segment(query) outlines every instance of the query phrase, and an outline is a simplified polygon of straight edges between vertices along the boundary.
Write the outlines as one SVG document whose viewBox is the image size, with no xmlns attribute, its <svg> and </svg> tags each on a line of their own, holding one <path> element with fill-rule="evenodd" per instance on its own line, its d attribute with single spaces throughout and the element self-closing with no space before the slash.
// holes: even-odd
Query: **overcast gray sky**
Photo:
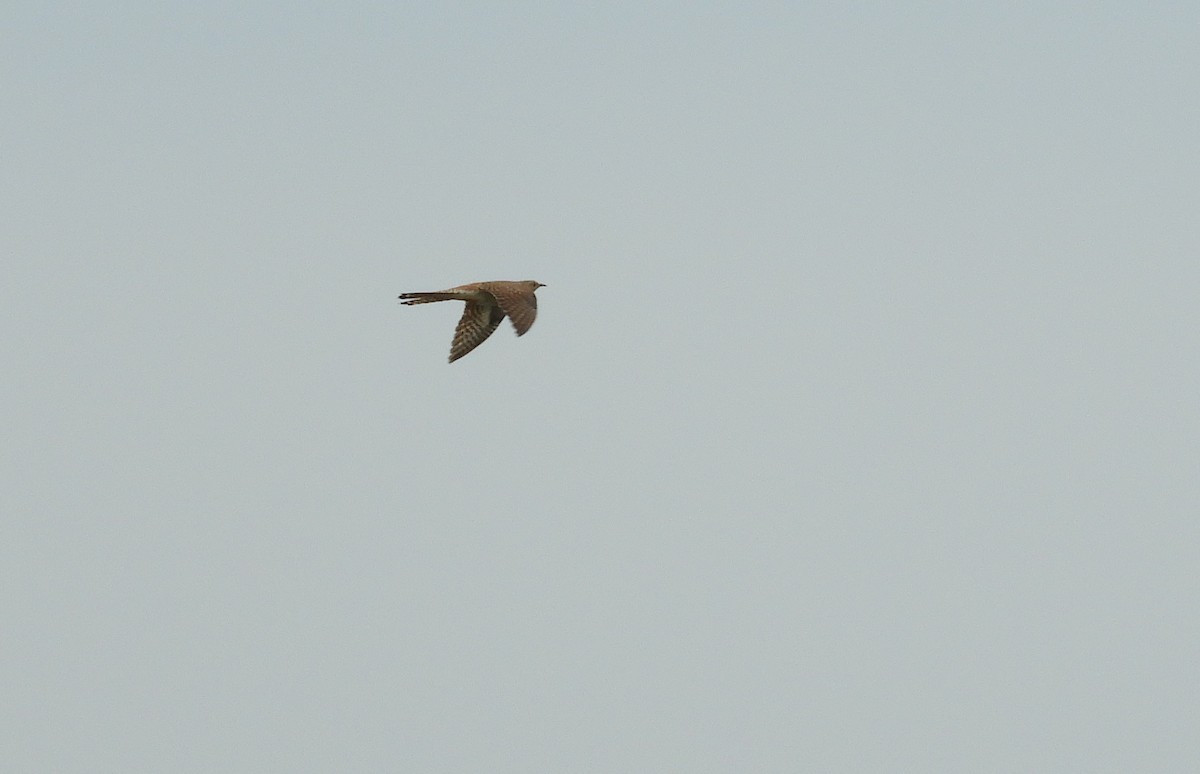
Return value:
<svg viewBox="0 0 1200 774">
<path fill-rule="evenodd" d="M 1200 314 L 1200 7 L 1193 3 L 454 3 L 136 3 L 7 5 L 0 15 L 3 42 L 2 199 L 3 420 L 0 563 L 0 769 L 16 772 L 800 772 L 1180 772 L 1200 769 L 1200 577 Z M 460 304 L 401 307 L 395 295 L 481 280 L 543 281 L 537 325 L 519 340 L 507 324 L 465 360 L 445 363 Z"/>
</svg>

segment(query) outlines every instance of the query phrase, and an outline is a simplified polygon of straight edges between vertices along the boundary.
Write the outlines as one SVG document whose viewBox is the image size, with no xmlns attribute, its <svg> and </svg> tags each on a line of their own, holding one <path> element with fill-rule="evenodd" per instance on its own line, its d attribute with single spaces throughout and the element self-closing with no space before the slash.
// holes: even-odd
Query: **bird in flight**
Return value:
<svg viewBox="0 0 1200 774">
<path fill-rule="evenodd" d="M 465 310 L 456 328 L 448 362 L 453 362 L 469 353 L 492 334 L 506 316 L 510 319 L 519 337 L 527 332 L 535 321 L 537 307 L 535 291 L 544 284 L 534 281 L 498 281 L 471 283 L 440 291 L 404 293 L 399 296 L 405 306 L 443 301 L 466 301 Z"/>
</svg>

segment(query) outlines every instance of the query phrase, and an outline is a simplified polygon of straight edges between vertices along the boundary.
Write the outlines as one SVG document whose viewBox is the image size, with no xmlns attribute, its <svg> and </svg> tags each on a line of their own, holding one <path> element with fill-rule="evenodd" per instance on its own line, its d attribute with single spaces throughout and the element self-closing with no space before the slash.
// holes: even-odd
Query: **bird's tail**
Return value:
<svg viewBox="0 0 1200 774">
<path fill-rule="evenodd" d="M 411 305 L 451 300 L 462 300 L 457 294 L 442 292 L 416 292 L 414 293 L 405 293 L 398 295 L 404 305 Z"/>
</svg>

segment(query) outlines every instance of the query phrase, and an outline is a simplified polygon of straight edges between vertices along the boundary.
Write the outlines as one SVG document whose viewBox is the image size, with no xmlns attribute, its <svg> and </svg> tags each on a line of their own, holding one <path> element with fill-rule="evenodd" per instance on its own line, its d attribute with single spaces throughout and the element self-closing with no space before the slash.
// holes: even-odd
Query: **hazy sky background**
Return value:
<svg viewBox="0 0 1200 774">
<path fill-rule="evenodd" d="M 461 3 L 141 3 L 5 5 L 0 194 L 3 440 L 0 497 L 0 769 L 16 772 L 860 772 L 1180 772 L 1200 769 L 1200 401 L 1200 7 L 1193 3 Z M 445 363 L 460 304 L 400 307 L 395 295 L 480 280 L 543 281 L 539 322 L 520 340 L 506 326 L 462 362 Z"/>
</svg>

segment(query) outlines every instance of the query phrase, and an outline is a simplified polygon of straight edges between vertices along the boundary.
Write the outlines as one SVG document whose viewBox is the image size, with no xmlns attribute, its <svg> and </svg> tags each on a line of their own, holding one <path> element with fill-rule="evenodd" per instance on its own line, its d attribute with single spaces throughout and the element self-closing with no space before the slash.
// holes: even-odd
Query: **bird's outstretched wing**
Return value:
<svg viewBox="0 0 1200 774">
<path fill-rule="evenodd" d="M 495 305 L 467 302 L 464 311 L 457 325 L 452 343 L 449 362 L 453 362 L 467 354 L 488 338 L 497 328 L 505 315 L 501 308 Z"/>
</svg>

